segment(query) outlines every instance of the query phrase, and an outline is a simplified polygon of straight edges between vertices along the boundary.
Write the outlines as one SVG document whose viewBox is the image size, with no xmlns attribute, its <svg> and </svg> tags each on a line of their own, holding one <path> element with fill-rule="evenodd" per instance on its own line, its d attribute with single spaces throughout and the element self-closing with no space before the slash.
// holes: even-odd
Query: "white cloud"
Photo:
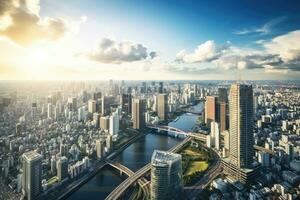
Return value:
<svg viewBox="0 0 300 200">
<path fill-rule="evenodd" d="M 119 64 L 124 62 L 128 62 L 144 60 L 148 58 L 152 59 L 156 56 L 156 52 L 148 52 L 148 48 L 141 44 L 136 44 L 132 42 L 126 41 L 118 42 L 108 38 L 104 38 L 100 40 L 95 48 L 92 52 L 88 53 L 88 57 L 92 60 L 102 63 L 112 63 Z"/>
<path fill-rule="evenodd" d="M 208 70 L 207 66 L 215 70 L 228 70 L 237 69 L 241 70 L 246 69 L 265 69 L 265 73 L 286 73 L 286 71 L 300 71 L 300 29 L 274 38 L 269 41 L 262 41 L 260 42 L 263 48 L 260 50 L 241 48 L 228 43 L 224 45 L 218 46 L 215 42 L 210 40 L 204 43 L 199 45 L 197 49 L 192 53 L 188 54 L 185 50 L 179 52 L 176 57 L 177 62 L 179 59 L 181 66 L 184 62 L 184 69 L 188 71 L 189 69 L 195 71 L 196 67 L 199 71 Z M 194 63 L 198 63 L 200 65 L 191 65 Z M 178 68 L 179 69 L 183 68 L 182 66 Z M 172 68 L 176 70 L 176 67 Z"/>
<path fill-rule="evenodd" d="M 189 53 L 185 50 L 181 50 L 176 56 L 176 61 L 180 62 L 189 63 L 195 63 L 208 62 L 217 59 L 220 55 L 228 50 L 230 42 L 229 44 L 229 42 L 223 46 L 217 46 L 213 40 L 209 40 L 199 45 L 192 53 Z"/>
<path fill-rule="evenodd" d="M 261 27 L 249 28 L 244 29 L 233 32 L 234 34 L 239 35 L 256 34 L 263 34 L 263 35 L 271 33 L 272 29 L 279 24 L 287 19 L 286 17 L 280 17 L 273 19 L 266 23 L 262 26 Z"/>
<path fill-rule="evenodd" d="M 264 46 L 269 53 L 274 54 L 278 54 L 282 60 L 286 62 L 286 63 L 293 62 L 295 61 L 300 63 L 300 30 L 298 30 L 286 34 L 281 36 L 276 37 L 269 42 L 264 43 Z"/>
<path fill-rule="evenodd" d="M 43 18 L 39 17 L 40 7 L 40 0 L 2 0 L 0 3 L 0 35 L 5 36 L 15 42 L 23 46 L 28 46 L 35 43 L 42 41 L 53 41 L 61 38 L 68 32 L 70 23 L 64 19 L 47 17 Z"/>
</svg>

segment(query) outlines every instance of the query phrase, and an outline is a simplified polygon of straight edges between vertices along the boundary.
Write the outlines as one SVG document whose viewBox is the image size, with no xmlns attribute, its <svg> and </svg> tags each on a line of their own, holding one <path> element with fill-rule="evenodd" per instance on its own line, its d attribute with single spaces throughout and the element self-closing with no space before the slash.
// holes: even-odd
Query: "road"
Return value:
<svg viewBox="0 0 300 200">
<path fill-rule="evenodd" d="M 148 164 L 140 169 L 131 176 L 129 177 L 124 181 L 109 194 L 106 198 L 106 200 L 115 200 L 119 198 L 125 191 L 128 187 L 134 183 L 140 178 L 150 171 L 151 167 L 151 163 Z M 180 143 L 169 150 L 171 152 L 175 152 L 179 149 L 187 142 L 191 140 L 192 139 L 188 137 Z"/>
</svg>

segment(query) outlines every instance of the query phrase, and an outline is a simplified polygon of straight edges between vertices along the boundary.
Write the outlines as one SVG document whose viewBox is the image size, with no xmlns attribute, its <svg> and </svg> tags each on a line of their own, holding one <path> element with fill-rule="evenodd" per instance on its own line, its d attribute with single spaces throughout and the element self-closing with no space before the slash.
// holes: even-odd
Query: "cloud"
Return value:
<svg viewBox="0 0 300 200">
<path fill-rule="evenodd" d="M 268 41 L 263 41 L 261 44 L 263 48 L 259 50 L 255 49 L 249 49 L 237 47 L 230 43 L 218 46 L 214 41 L 210 40 L 199 45 L 192 53 L 188 53 L 184 50 L 179 51 L 175 60 L 178 66 L 173 66 L 169 69 L 177 70 L 186 71 L 193 71 L 198 72 L 209 71 L 209 66 L 214 70 L 232 70 L 237 69 L 242 70 L 246 69 L 250 70 L 257 69 L 265 69 L 266 73 L 293 71 L 300 71 L 300 29 L 274 38 Z"/>
<path fill-rule="evenodd" d="M 148 53 L 148 51 L 147 47 L 146 47 L 141 44 L 137 44 L 127 41 L 118 42 L 108 38 L 102 38 L 98 43 L 96 47 L 93 51 L 88 53 L 88 57 L 92 60 L 103 63 L 112 63 L 119 64 L 125 62 L 130 62 L 144 60 L 148 58 L 148 57 L 151 59 L 157 56 L 157 52 L 152 52 Z"/>
<path fill-rule="evenodd" d="M 260 34 L 265 35 L 271 33 L 271 32 L 273 28 L 281 23 L 287 19 L 287 17 L 279 17 L 274 19 L 273 19 L 263 25 L 264 26 L 253 28 L 248 28 L 240 30 L 233 32 L 233 34 L 240 35 L 256 34 Z"/>
<path fill-rule="evenodd" d="M 39 0 L 5 0 L 0 2 L 0 21 L 5 19 L 9 19 L 9 23 L 5 27 L 0 30 L 0 34 L 9 38 L 15 42 L 23 46 L 27 46 L 40 41 L 53 41 L 58 39 L 64 36 L 68 29 L 68 24 L 65 20 L 61 19 L 56 19 L 47 17 L 43 19 L 39 16 L 39 11 L 40 9 L 39 4 Z"/>
<path fill-rule="evenodd" d="M 212 61 L 216 59 L 222 54 L 226 52 L 229 48 L 230 47 L 230 43 L 229 42 L 222 46 L 217 46 L 215 42 L 213 40 L 209 40 L 199 45 L 192 53 L 188 53 L 185 49 L 181 50 L 176 56 L 176 61 L 180 63 L 196 63 L 207 62 Z"/>
</svg>

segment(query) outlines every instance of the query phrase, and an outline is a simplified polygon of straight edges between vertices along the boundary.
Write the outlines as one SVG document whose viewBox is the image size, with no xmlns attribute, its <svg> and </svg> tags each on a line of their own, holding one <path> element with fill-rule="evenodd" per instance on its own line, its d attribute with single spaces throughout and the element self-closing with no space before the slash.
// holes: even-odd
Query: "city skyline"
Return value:
<svg viewBox="0 0 300 200">
<path fill-rule="evenodd" d="M 259 1 L 252 2 L 242 1 L 211 1 L 207 2 L 183 1 L 146 1 L 115 1 L 111 2 L 103 1 L 88 1 L 76 0 L 71 2 L 52 0 L 9 0 L 0 2 L 0 51 L 2 56 L 0 62 L 0 80 L 106 80 L 110 79 L 119 80 L 269 80 L 295 80 L 299 78 L 300 42 L 300 4 L 296 1 L 290 1 L 286 2 L 276 1 L 269 4 Z"/>
</svg>

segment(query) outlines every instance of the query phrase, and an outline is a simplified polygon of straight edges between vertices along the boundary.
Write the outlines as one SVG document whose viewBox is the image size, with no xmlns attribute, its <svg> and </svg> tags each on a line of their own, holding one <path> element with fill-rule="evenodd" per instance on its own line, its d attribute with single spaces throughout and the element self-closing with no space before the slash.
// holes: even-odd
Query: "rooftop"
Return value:
<svg viewBox="0 0 300 200">
<path fill-rule="evenodd" d="M 174 162 L 175 161 L 181 160 L 181 156 L 180 154 L 172 153 L 171 152 L 155 150 L 152 156 L 152 165 L 168 165 Z"/>
<path fill-rule="evenodd" d="M 27 152 L 26 152 L 22 155 L 28 160 L 35 160 L 43 158 L 42 157 L 40 154 L 34 151 L 29 151 Z"/>
</svg>

